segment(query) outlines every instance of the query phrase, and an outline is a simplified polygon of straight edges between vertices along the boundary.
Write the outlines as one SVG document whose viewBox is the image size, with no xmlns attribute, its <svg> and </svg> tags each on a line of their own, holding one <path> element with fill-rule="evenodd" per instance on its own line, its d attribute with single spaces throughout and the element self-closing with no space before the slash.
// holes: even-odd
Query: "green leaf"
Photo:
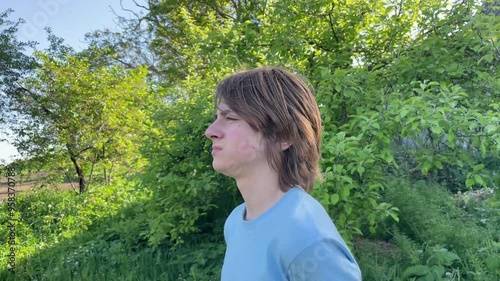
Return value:
<svg viewBox="0 0 500 281">
<path fill-rule="evenodd" d="M 344 210 L 347 215 L 350 215 L 352 212 L 352 206 L 348 204 L 344 205 Z"/>
<path fill-rule="evenodd" d="M 397 222 L 401 221 L 399 220 L 399 216 L 393 211 L 389 211 L 389 215 Z"/>
<path fill-rule="evenodd" d="M 342 197 L 344 200 L 348 198 L 350 193 L 350 188 L 348 187 L 344 187 L 342 191 Z"/>
<path fill-rule="evenodd" d="M 415 265 L 410 267 L 409 267 L 403 272 L 402 276 L 402 280 L 406 280 L 411 277 L 417 277 L 424 276 L 430 273 L 430 269 L 428 266 L 422 265 Z"/>
<path fill-rule="evenodd" d="M 455 135 L 453 131 L 449 131 L 447 135 L 448 146 L 452 148 L 456 147 L 455 146 Z"/>
<path fill-rule="evenodd" d="M 339 196 L 336 192 L 334 195 L 333 193 L 330 197 L 330 202 L 332 205 L 336 205 L 338 203 L 339 199 Z"/>
<path fill-rule="evenodd" d="M 488 62 L 489 63 L 491 63 L 493 60 L 493 56 L 492 54 L 488 54 L 484 56 L 480 59 L 479 60 L 477 63 L 478 65 L 484 60 Z"/>
<path fill-rule="evenodd" d="M 485 165 L 483 164 L 478 164 L 480 165 L 476 165 L 473 167 L 473 171 L 476 172 L 477 172 L 484 169 Z"/>
<path fill-rule="evenodd" d="M 500 270 L 500 257 L 498 256 L 489 256 L 486 260 L 486 265 L 488 269 L 489 270 L 493 272 L 499 272 Z"/>
<path fill-rule="evenodd" d="M 405 109 L 401 110 L 401 111 L 399 115 L 402 119 L 403 118 L 409 113 L 409 110 L 408 109 Z"/>
<path fill-rule="evenodd" d="M 443 132 L 442 128 L 438 126 L 433 126 L 432 128 L 431 126 L 431 131 L 436 134 L 439 134 Z"/>
<path fill-rule="evenodd" d="M 467 179 L 466 182 L 466 187 L 470 187 L 474 185 L 475 184 L 475 180 L 471 178 L 472 179 Z"/>
<path fill-rule="evenodd" d="M 481 176 L 476 174 L 475 176 L 474 174 L 474 178 L 475 182 L 481 185 L 484 185 L 484 182 Z"/>
<path fill-rule="evenodd" d="M 487 156 L 486 155 L 486 147 L 484 143 L 482 141 L 480 145 L 480 150 L 483 157 Z"/>
<path fill-rule="evenodd" d="M 360 176 L 362 176 L 365 170 L 366 169 L 362 166 L 358 166 L 357 168 L 357 172 L 358 172 Z"/>
<path fill-rule="evenodd" d="M 433 163 L 429 158 L 427 159 L 426 159 L 422 167 L 422 173 L 425 175 L 427 175 L 429 170 L 432 168 L 433 164 Z"/>
</svg>

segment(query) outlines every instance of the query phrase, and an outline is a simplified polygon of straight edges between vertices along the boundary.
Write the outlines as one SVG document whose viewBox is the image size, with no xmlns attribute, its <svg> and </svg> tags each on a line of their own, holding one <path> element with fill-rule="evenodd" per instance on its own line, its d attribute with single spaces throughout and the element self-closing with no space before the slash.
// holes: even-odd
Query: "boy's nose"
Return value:
<svg viewBox="0 0 500 281">
<path fill-rule="evenodd" d="M 215 121 L 206 129 L 205 134 L 205 136 L 211 140 L 215 138 L 220 138 L 222 137 L 222 133 L 220 129 L 218 128 L 217 127 L 217 121 Z"/>
</svg>

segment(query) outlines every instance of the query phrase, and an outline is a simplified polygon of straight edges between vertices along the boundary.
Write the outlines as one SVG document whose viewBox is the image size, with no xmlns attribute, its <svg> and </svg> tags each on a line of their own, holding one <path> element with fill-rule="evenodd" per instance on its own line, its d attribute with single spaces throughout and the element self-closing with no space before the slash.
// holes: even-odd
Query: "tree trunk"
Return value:
<svg viewBox="0 0 500 281">
<path fill-rule="evenodd" d="M 107 176 L 107 171 L 105 165 L 105 163 L 103 163 L 103 174 L 104 180 L 103 178 L 103 182 L 106 186 Z"/>
<path fill-rule="evenodd" d="M 85 192 L 86 186 L 85 176 L 84 175 L 83 170 L 77 158 L 73 156 L 70 157 L 74 165 L 79 178 L 79 190 L 80 194 L 83 194 Z"/>
</svg>

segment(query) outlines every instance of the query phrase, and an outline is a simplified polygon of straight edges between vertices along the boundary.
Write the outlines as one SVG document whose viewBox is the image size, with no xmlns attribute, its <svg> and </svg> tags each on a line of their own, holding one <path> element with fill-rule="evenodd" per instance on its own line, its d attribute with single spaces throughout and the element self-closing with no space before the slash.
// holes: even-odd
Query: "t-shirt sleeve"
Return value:
<svg viewBox="0 0 500 281">
<path fill-rule="evenodd" d="M 323 240 L 312 245 L 307 248 L 295 257 L 288 269 L 289 281 L 361 281 L 361 272 L 354 258 L 345 244 L 330 238 L 329 240 Z"/>
</svg>

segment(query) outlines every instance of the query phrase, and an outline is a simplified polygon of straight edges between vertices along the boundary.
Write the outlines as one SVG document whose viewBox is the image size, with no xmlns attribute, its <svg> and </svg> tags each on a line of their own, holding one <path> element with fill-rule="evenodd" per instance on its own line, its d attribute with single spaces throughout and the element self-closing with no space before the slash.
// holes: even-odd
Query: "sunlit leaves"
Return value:
<svg viewBox="0 0 500 281">
<path fill-rule="evenodd" d="M 476 164 L 473 155 L 499 152 L 498 114 L 499 80 L 496 71 L 498 60 L 495 25 L 498 20 L 481 13 L 479 4 L 471 0 L 452 4 L 443 0 L 421 1 L 212 1 L 152 1 L 149 22 L 156 32 L 155 51 L 169 53 L 164 56 L 166 62 L 178 61 L 183 75 L 172 77 L 172 92 L 184 99 L 168 110 L 194 114 L 185 109 L 186 101 L 201 105 L 213 92 L 213 86 L 224 76 L 238 69 L 263 65 L 277 65 L 286 67 L 306 76 L 314 87 L 322 118 L 324 132 L 322 156 L 325 180 L 314 193 L 336 220 L 341 232 L 348 240 L 361 232 L 361 226 L 367 224 L 370 231 L 374 231 L 379 222 L 385 219 L 397 220 L 397 210 L 382 202 L 380 195 L 385 187 L 387 175 L 391 173 L 433 179 L 446 176 L 451 166 L 456 167 L 468 186 L 487 182 L 479 170 L 466 177 Z M 165 165 L 181 158 L 177 151 L 193 153 L 185 144 L 177 143 L 170 132 L 182 140 L 184 132 L 193 132 L 191 123 L 179 120 L 164 129 L 164 138 L 173 149 L 171 155 L 163 160 Z"/>
<path fill-rule="evenodd" d="M 149 92 L 146 82 L 146 68 L 127 70 L 117 66 L 94 67 L 88 59 L 68 54 L 59 54 L 58 59 L 39 51 L 35 55 L 41 66 L 36 71 L 34 76 L 25 79 L 22 83 L 24 88 L 16 100 L 13 108 L 26 117 L 26 121 L 18 124 L 13 128 L 19 135 L 16 144 L 19 150 L 31 157 L 42 155 L 60 155 L 78 161 L 82 165 L 93 163 L 102 163 L 109 166 L 138 159 L 138 149 L 136 142 L 142 138 L 149 124 L 149 111 L 154 107 L 155 95 Z M 76 168 L 80 177 L 88 176 L 89 170 L 84 174 Z"/>
</svg>

